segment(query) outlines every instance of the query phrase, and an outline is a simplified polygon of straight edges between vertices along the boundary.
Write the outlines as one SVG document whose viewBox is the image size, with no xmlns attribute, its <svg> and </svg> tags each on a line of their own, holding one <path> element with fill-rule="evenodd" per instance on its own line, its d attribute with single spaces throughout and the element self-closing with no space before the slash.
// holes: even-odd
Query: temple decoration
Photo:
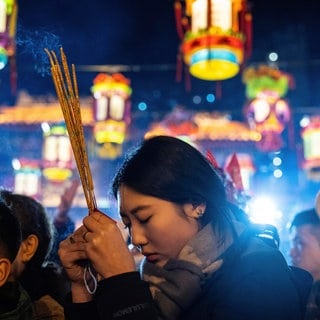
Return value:
<svg viewBox="0 0 320 320">
<path fill-rule="evenodd" d="M 145 134 L 145 138 L 158 135 L 187 136 L 194 141 L 201 141 L 205 140 L 214 141 L 251 142 L 256 143 L 261 139 L 260 133 L 255 130 L 251 130 L 246 123 L 231 120 L 229 115 L 216 112 L 192 112 L 181 107 L 177 107 L 161 121 L 152 123 L 149 129 Z"/>
<path fill-rule="evenodd" d="M 224 184 L 228 201 L 244 209 L 246 207 L 246 203 L 248 199 L 248 195 L 247 195 L 243 185 L 240 164 L 238 160 L 237 155 L 235 154 L 228 158 L 224 168 L 219 166 L 217 161 L 215 157 L 210 150 L 207 150 L 206 155 L 207 159 L 213 166 L 215 168 L 222 179 L 223 184 Z"/>
<path fill-rule="evenodd" d="M 13 159 L 12 163 L 14 170 L 14 192 L 17 193 L 26 195 L 32 197 L 37 198 L 40 196 L 41 186 L 41 169 L 39 160 L 23 159 Z"/>
<path fill-rule="evenodd" d="M 156 122 L 152 123 L 149 129 L 145 134 L 145 138 L 148 138 L 152 136 L 163 135 L 168 135 L 178 137 L 187 137 L 193 141 L 195 135 L 197 131 L 197 127 L 193 120 L 193 111 L 188 110 L 181 106 L 176 106 L 173 110 L 164 117 L 160 122 Z"/>
<path fill-rule="evenodd" d="M 118 73 L 111 75 L 101 73 L 96 76 L 93 82 L 94 84 L 91 89 L 94 98 L 93 111 L 93 117 L 95 122 L 93 132 L 95 140 L 99 147 L 98 153 L 101 157 L 113 159 L 121 155 L 122 151 L 122 145 L 126 139 L 128 126 L 131 120 L 131 116 L 130 111 L 131 107 L 130 98 L 132 91 L 130 84 L 130 80 Z"/>
<path fill-rule="evenodd" d="M 262 151 L 270 152 L 279 150 L 283 145 L 283 140 L 281 135 L 291 118 L 291 113 L 289 103 L 283 98 L 287 93 L 288 89 L 293 87 L 293 79 L 289 74 L 278 69 L 267 65 L 260 65 L 256 67 L 249 67 L 244 70 L 242 79 L 246 86 L 246 94 L 248 101 L 244 109 L 244 112 L 250 128 L 254 129 L 261 133 L 262 139 L 257 143 L 257 147 Z"/>
<path fill-rule="evenodd" d="M 307 173 L 308 177 L 312 180 L 320 180 L 320 116 L 311 116 L 309 124 L 304 127 L 301 132 L 301 136 L 303 141 L 303 160 L 302 167 Z"/>
<path fill-rule="evenodd" d="M 228 156 L 225 163 L 224 169 L 231 177 L 235 184 L 236 188 L 240 191 L 244 191 L 249 194 L 251 189 L 253 175 L 256 169 L 253 163 L 252 157 L 248 154 L 244 153 L 233 154 Z"/>
<path fill-rule="evenodd" d="M 15 37 L 16 33 L 16 27 L 18 8 L 17 2 L 14 0 L 0 0 L 0 70 L 6 67 L 9 61 L 10 67 L 10 74 L 11 88 L 14 94 L 16 90 L 16 80 L 17 76 L 16 67 L 15 55 L 16 49 Z"/>
<path fill-rule="evenodd" d="M 55 124 L 50 127 L 47 125 L 42 126 L 44 135 L 43 154 L 43 176 L 50 181 L 57 182 L 62 182 L 66 180 L 72 176 L 73 172 L 74 164 L 74 160 L 70 142 L 67 130 L 64 124 Z"/>
<path fill-rule="evenodd" d="M 231 78 L 238 74 L 240 67 L 247 58 L 251 55 L 252 25 L 252 17 L 247 4 L 247 0 L 175 0 L 175 13 L 177 30 L 178 34 L 181 39 L 180 54 L 184 62 L 189 68 L 190 74 L 197 78 L 216 81 Z"/>
</svg>

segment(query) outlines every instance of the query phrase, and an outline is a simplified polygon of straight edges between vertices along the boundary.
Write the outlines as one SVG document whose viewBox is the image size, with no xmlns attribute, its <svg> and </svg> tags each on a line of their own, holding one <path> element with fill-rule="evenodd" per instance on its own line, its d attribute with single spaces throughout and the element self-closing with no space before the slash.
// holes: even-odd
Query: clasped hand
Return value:
<svg viewBox="0 0 320 320">
<path fill-rule="evenodd" d="M 82 261 L 89 260 L 92 267 L 98 275 L 98 280 L 111 277 L 120 274 L 128 272 L 135 271 L 135 265 L 134 260 L 123 237 L 121 232 L 116 222 L 103 213 L 98 210 L 83 218 L 83 225 L 76 230 L 72 235 L 60 243 L 59 250 L 59 256 L 63 266 L 70 280 L 73 287 L 84 288 L 83 277 L 85 264 Z"/>
</svg>

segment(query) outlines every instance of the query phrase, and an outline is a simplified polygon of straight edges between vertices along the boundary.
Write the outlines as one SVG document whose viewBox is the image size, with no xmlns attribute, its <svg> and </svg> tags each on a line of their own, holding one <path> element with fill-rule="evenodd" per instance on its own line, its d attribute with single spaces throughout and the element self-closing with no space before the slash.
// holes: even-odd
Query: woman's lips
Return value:
<svg viewBox="0 0 320 320">
<path fill-rule="evenodd" d="M 157 254 L 153 253 L 149 254 L 145 254 L 146 258 L 148 262 L 153 262 L 153 263 L 159 260 L 159 256 Z"/>
</svg>

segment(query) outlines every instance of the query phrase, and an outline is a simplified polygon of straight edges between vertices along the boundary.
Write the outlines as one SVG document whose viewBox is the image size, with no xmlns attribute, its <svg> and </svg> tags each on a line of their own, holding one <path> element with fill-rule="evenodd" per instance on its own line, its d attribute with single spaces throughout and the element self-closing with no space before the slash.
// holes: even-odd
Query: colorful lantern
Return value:
<svg viewBox="0 0 320 320">
<path fill-rule="evenodd" d="M 62 182 L 66 180 L 72 176 L 74 165 L 74 160 L 71 145 L 68 134 L 67 130 L 64 124 L 56 124 L 51 127 L 43 126 L 43 128 L 49 128 L 44 130 L 43 160 L 43 173 L 44 177 L 51 181 L 58 182 Z"/>
<path fill-rule="evenodd" d="M 265 65 L 261 65 L 256 68 L 250 67 L 244 70 L 242 79 L 246 86 L 246 95 L 249 100 L 244 110 L 250 127 L 261 133 L 261 139 L 257 144 L 258 148 L 263 151 L 277 151 L 282 147 L 283 143 L 281 135 L 291 118 L 291 112 L 288 102 L 283 98 L 286 94 L 288 90 L 293 84 L 293 80 L 290 75 L 275 68 Z"/>
<path fill-rule="evenodd" d="M 132 91 L 129 80 L 119 73 L 111 75 L 100 73 L 94 80 L 94 84 L 91 89 L 94 98 L 93 111 L 93 115 L 95 123 L 93 130 L 94 137 L 99 147 L 100 147 L 98 153 L 101 157 L 110 158 L 117 158 L 122 152 L 122 144 L 124 143 L 127 133 L 127 128 L 131 120 L 130 109 L 131 107 L 129 98 L 130 98 Z"/>
<path fill-rule="evenodd" d="M 189 70 L 190 74 L 197 78 L 205 80 L 224 80 L 233 77 L 238 73 L 243 62 L 251 53 L 251 38 L 252 18 L 247 6 L 246 0 L 176 0 L 175 5 L 175 12 L 177 28 L 178 33 L 182 41 L 180 48 L 180 52 L 186 65 L 189 66 Z"/>
<path fill-rule="evenodd" d="M 16 87 L 16 75 L 15 56 L 16 46 L 15 41 L 18 6 L 15 0 L 0 0 L 0 70 L 4 68 L 7 64 L 9 60 L 10 64 L 11 72 L 11 83 L 12 89 L 15 93 Z"/>
<path fill-rule="evenodd" d="M 320 180 L 320 116 L 312 116 L 310 120 L 309 124 L 305 126 L 302 130 L 301 134 L 303 142 L 303 155 L 304 160 L 302 164 L 303 169 L 307 172 L 309 178 L 315 180 Z"/>
<path fill-rule="evenodd" d="M 35 160 L 25 159 L 13 159 L 12 163 L 14 170 L 14 192 L 17 193 L 26 195 L 31 197 L 38 198 L 40 194 L 41 178 L 41 170 L 39 161 Z"/>
</svg>

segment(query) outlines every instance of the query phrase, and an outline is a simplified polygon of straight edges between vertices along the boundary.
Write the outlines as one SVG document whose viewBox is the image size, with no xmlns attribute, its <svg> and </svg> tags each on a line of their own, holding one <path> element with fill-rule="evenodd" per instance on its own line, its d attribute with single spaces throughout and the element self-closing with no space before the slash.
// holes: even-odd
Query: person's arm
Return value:
<svg viewBox="0 0 320 320">
<path fill-rule="evenodd" d="M 99 315 L 99 319 L 116 319 L 129 320 L 133 319 L 146 320 L 150 320 L 157 319 L 157 313 L 149 287 L 145 281 L 141 280 L 138 272 L 128 272 L 102 280 L 99 284 L 97 292 L 95 296 L 96 307 Z"/>
<path fill-rule="evenodd" d="M 72 302 L 71 292 L 66 298 L 66 300 L 63 306 L 66 319 L 69 320 L 84 320 L 93 319 L 97 320 L 99 319 L 98 315 L 94 301 L 85 302 L 81 303 L 76 303 Z"/>
<path fill-rule="evenodd" d="M 72 205 L 74 199 L 77 192 L 78 187 L 80 183 L 80 179 L 74 179 L 71 183 L 69 187 L 65 190 L 61 196 L 59 205 L 58 206 L 55 213 L 53 223 L 56 228 L 59 229 L 63 228 L 70 220 L 70 218 L 68 214 Z"/>
<path fill-rule="evenodd" d="M 99 282 L 98 289 L 92 301 L 81 303 L 76 303 L 72 302 L 72 298 L 70 294 L 64 307 L 65 311 L 66 319 L 71 320 L 76 319 L 78 320 L 93 319 L 97 320 L 102 319 L 117 320 L 115 319 L 128 320 L 157 320 L 157 314 L 149 288 L 147 283 L 141 280 L 138 272 L 128 272 L 103 280 Z"/>
</svg>

